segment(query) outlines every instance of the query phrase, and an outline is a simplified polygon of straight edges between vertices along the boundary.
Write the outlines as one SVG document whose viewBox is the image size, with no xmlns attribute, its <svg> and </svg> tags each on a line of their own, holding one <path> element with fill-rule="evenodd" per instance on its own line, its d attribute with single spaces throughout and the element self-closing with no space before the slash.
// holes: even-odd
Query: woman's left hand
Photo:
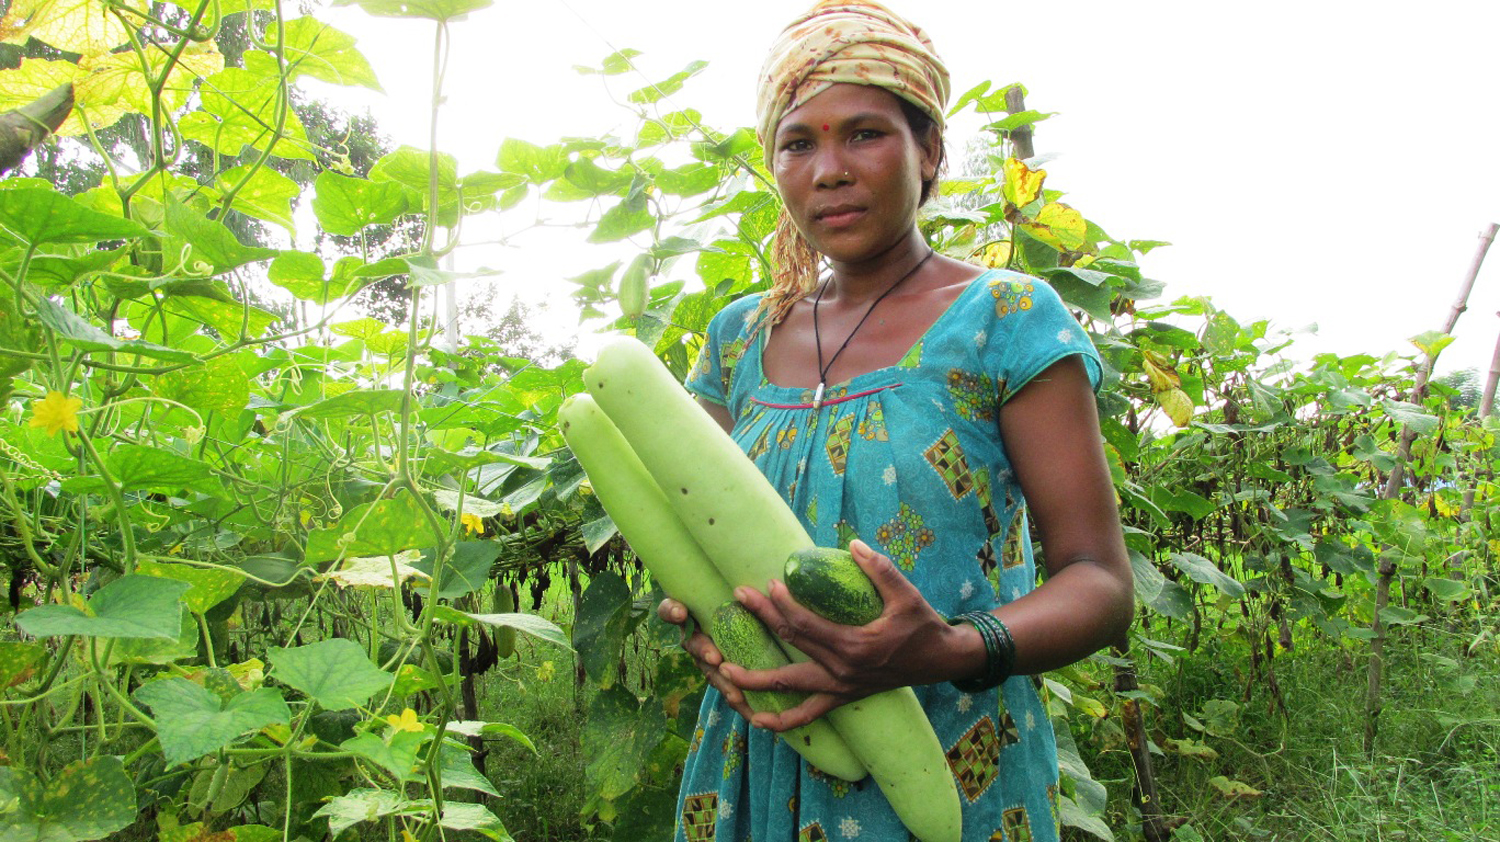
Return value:
<svg viewBox="0 0 1500 842">
<path fill-rule="evenodd" d="M 851 555 L 875 585 L 885 603 L 881 616 L 865 626 L 849 626 L 828 621 L 796 602 L 783 582 L 772 580 L 766 594 L 741 586 L 734 592 L 742 604 L 761 619 L 774 634 L 812 659 L 772 670 L 751 671 L 727 662 L 719 668 L 734 685 L 745 690 L 801 691 L 810 695 L 803 703 L 779 714 L 759 711 L 751 723 L 777 732 L 807 724 L 835 707 L 891 688 L 950 680 L 976 672 L 983 661 L 983 646 L 970 626 L 950 626 L 886 556 L 878 554 L 860 540 L 850 544 Z"/>
</svg>

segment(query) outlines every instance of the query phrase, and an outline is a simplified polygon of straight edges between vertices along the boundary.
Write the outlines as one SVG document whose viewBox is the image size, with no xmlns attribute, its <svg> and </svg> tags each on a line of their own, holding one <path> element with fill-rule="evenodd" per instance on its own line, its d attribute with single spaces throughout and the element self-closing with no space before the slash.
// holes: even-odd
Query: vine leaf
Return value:
<svg viewBox="0 0 1500 842">
<path fill-rule="evenodd" d="M 361 647 L 347 639 L 332 639 L 293 648 L 271 647 L 269 655 L 276 679 L 310 697 L 326 710 L 341 710 L 362 705 L 376 693 L 390 686 L 394 676 L 373 665 Z"/>
<path fill-rule="evenodd" d="M 298 418 L 305 420 L 333 419 L 359 415 L 366 415 L 400 410 L 404 392 L 397 389 L 370 389 L 347 392 L 331 397 L 295 411 Z"/>
<path fill-rule="evenodd" d="M 502 549 L 502 545 L 496 541 L 483 540 L 479 541 L 462 541 L 455 544 L 453 555 L 443 567 L 441 581 L 437 583 L 435 596 L 440 599 L 453 599 L 477 591 L 488 582 L 492 566 Z M 412 567 L 430 576 L 434 569 L 434 560 L 430 551 L 423 554 L 421 560 L 412 563 Z"/>
<path fill-rule="evenodd" d="M 336 559 L 342 556 L 388 556 L 413 548 L 436 543 L 418 504 L 409 492 L 402 491 L 395 497 L 357 506 L 345 513 L 338 523 L 330 528 L 313 530 L 309 533 L 304 559 L 308 565 Z"/>
<path fill-rule="evenodd" d="M 287 725 L 290 721 L 290 712 L 278 689 L 266 687 L 233 696 L 226 702 L 213 692 L 184 678 L 174 676 L 149 682 L 135 691 L 134 698 L 150 708 L 156 721 L 158 736 L 168 765 L 177 765 L 219 750 L 244 734 L 274 724 Z"/>
<path fill-rule="evenodd" d="M 278 253 L 273 249 L 243 245 L 227 227 L 190 209 L 175 201 L 167 202 L 165 214 L 165 227 L 168 232 L 185 241 L 192 246 L 192 260 L 209 263 L 214 275 L 227 272 L 249 263 L 273 257 Z"/>
<path fill-rule="evenodd" d="M 339 747 L 343 750 L 354 753 L 386 770 L 398 784 L 414 779 L 413 772 L 421 748 L 431 737 L 425 732 L 416 732 L 392 729 L 385 740 L 371 732 L 364 732 L 344 741 Z"/>
<path fill-rule="evenodd" d="M 474 614 L 458 612 L 464 617 L 481 624 L 514 629 L 550 643 L 572 650 L 565 633 L 558 626 L 539 616 L 521 613 Z"/>
<path fill-rule="evenodd" d="M 635 787 L 652 752 L 669 729 L 660 705 L 652 704 L 642 705 L 634 694 L 618 687 L 598 691 L 589 707 L 582 739 L 589 762 L 584 772 L 590 789 L 606 801 L 611 801 L 624 795 Z"/>
<path fill-rule="evenodd" d="M 110 638 L 144 638 L 177 639 L 181 631 L 182 596 L 190 586 L 185 582 L 139 575 L 127 575 L 105 585 L 88 600 L 87 612 L 71 605 L 43 605 L 17 615 L 16 623 L 25 633 L 38 637 L 73 635 Z"/>
<path fill-rule="evenodd" d="M 102 240 L 142 237 L 147 233 L 146 229 L 132 221 L 91 210 L 54 190 L 37 188 L 18 188 L 0 191 L 0 225 L 25 243 L 33 246 L 45 243 L 92 243 Z"/>
<path fill-rule="evenodd" d="M 142 560 L 137 563 L 136 573 L 189 583 L 190 587 L 182 596 L 183 603 L 194 614 L 203 614 L 214 606 L 234 595 L 245 581 L 245 576 L 237 570 L 199 567 L 183 564 Z"/>
<path fill-rule="evenodd" d="M 1244 586 L 1238 581 L 1224 573 L 1210 560 L 1197 554 L 1184 552 L 1174 552 L 1169 555 L 1170 562 L 1196 582 L 1214 586 L 1232 598 L 1237 599 L 1243 596 L 1245 592 Z"/>
<path fill-rule="evenodd" d="M 423 18 L 441 21 L 455 21 L 464 19 L 469 12 L 489 7 L 494 0 L 335 0 L 334 6 L 358 5 L 371 15 L 388 17 Z"/>
<path fill-rule="evenodd" d="M 37 305 L 37 319 L 79 350 L 108 352 L 112 351 L 137 354 L 142 356 L 165 361 L 187 363 L 196 359 L 190 353 L 139 340 L 124 340 L 116 339 L 51 299 L 41 299 Z M 9 191 L 0 191 L 1 198 Z"/>
<path fill-rule="evenodd" d="M 574 641 L 588 676 L 602 688 L 613 687 L 617 675 L 616 667 L 625 638 L 629 630 L 633 604 L 629 587 L 622 578 L 613 572 L 605 571 L 595 576 L 581 596 L 574 628 Z"/>
<path fill-rule="evenodd" d="M 411 808 L 415 804 L 397 792 L 367 788 L 358 788 L 340 796 L 335 797 L 312 815 L 328 819 L 330 837 L 337 837 L 346 829 L 362 821 L 373 821 L 387 815 L 402 812 Z"/>
<path fill-rule="evenodd" d="M 29 772 L 12 766 L 0 767 L 0 804 L 9 808 L 0 813 L 0 838 L 19 840 L 45 840 L 49 842 L 78 842 L 101 839 L 126 827 L 137 818 L 135 789 L 119 757 L 103 755 L 69 764 L 58 775 L 45 785 Z"/>
<path fill-rule="evenodd" d="M 327 232 L 343 236 L 354 236 L 369 225 L 390 223 L 411 209 L 406 189 L 402 184 L 392 181 L 379 182 L 343 176 L 325 169 L 315 180 L 312 208 L 320 224 Z"/>
<path fill-rule="evenodd" d="M 305 75 L 333 84 L 363 86 L 379 92 L 384 92 L 367 60 L 355 47 L 356 40 L 348 34 L 310 16 L 306 16 L 285 22 L 283 48 L 288 64 L 288 82 Z M 264 40 L 268 43 L 276 43 L 275 24 L 268 25 Z"/>
<path fill-rule="evenodd" d="M 46 650 L 40 643 L 12 641 L 2 641 L 0 645 L 0 689 L 8 688 L 27 680 L 34 672 L 35 665 L 40 661 Z"/>
<path fill-rule="evenodd" d="M 230 354 L 205 360 L 201 365 L 184 368 L 161 374 L 156 378 L 153 390 L 159 396 L 182 403 L 201 412 L 218 411 L 222 413 L 237 413 L 246 407 L 250 398 L 250 379 L 238 359 Z"/>
<path fill-rule="evenodd" d="M 220 171 L 215 181 L 219 191 L 226 193 L 248 175 L 248 181 L 233 195 L 230 207 L 251 217 L 275 223 L 285 229 L 291 236 L 295 238 L 295 224 L 293 219 L 292 202 L 299 197 L 301 189 L 298 184 L 270 167 L 263 166 L 252 169 L 252 165 L 244 165 Z"/>
</svg>

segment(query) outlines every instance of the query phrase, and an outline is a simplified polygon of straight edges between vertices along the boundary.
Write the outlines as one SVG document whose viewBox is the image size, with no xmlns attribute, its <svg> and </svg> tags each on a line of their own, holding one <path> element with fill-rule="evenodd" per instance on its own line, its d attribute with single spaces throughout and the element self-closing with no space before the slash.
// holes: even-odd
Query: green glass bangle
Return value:
<svg viewBox="0 0 1500 842">
<path fill-rule="evenodd" d="M 975 611 L 961 614 L 948 619 L 950 625 L 966 622 L 972 625 L 979 633 L 984 646 L 986 658 L 985 672 L 981 676 L 971 679 L 956 680 L 951 682 L 956 689 L 966 693 L 977 693 L 999 686 L 1012 674 L 1016 653 L 1014 641 L 1006 625 L 989 612 Z"/>
</svg>

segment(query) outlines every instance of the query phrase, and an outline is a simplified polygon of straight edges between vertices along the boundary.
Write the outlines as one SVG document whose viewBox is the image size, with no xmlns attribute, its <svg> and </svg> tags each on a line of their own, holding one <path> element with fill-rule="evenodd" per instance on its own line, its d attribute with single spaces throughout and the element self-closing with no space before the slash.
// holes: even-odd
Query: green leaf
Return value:
<svg viewBox="0 0 1500 842">
<path fill-rule="evenodd" d="M 105 460 L 124 491 L 155 489 L 175 494 L 185 489 L 213 497 L 223 497 L 227 495 L 225 488 L 208 463 L 167 450 L 146 445 L 122 444 L 114 447 Z M 64 481 L 67 487 L 81 490 L 103 488 L 103 479 L 90 475 Z"/>
<path fill-rule="evenodd" d="M 1466 599 L 1473 593 L 1467 583 L 1451 579 L 1436 577 L 1430 577 L 1424 581 L 1424 585 L 1435 598 L 1447 602 L 1457 602 Z M 0 681 L 2 687 L 4 681 Z"/>
<path fill-rule="evenodd" d="M 646 86 L 630 93 L 627 98 L 631 103 L 642 104 L 648 104 L 656 102 L 681 90 L 685 81 L 708 66 L 706 61 L 693 61 L 687 65 L 685 69 L 658 83 Z"/>
<path fill-rule="evenodd" d="M 126 249 L 115 249 L 90 251 L 78 256 L 66 257 L 43 255 L 35 257 L 29 265 L 25 280 L 43 287 L 55 289 L 70 286 L 86 275 L 111 269 L 123 258 Z"/>
<path fill-rule="evenodd" d="M 360 645 L 346 639 L 332 639 L 293 648 L 270 647 L 269 654 L 276 679 L 310 697 L 326 710 L 340 710 L 364 705 L 375 694 L 388 688 L 395 677 L 373 665 Z"/>
<path fill-rule="evenodd" d="M 651 228 L 655 223 L 655 218 L 650 211 L 647 197 L 643 189 L 633 189 L 628 196 L 603 214 L 594 230 L 586 240 L 591 243 L 599 243 L 616 241 Z"/>
<path fill-rule="evenodd" d="M 346 829 L 362 821 L 374 821 L 384 816 L 409 810 L 413 803 L 399 793 L 387 790 L 360 788 L 332 798 L 312 816 L 328 818 L 330 836 L 337 837 Z"/>
<path fill-rule="evenodd" d="M 358 234 L 367 225 L 390 223 L 409 210 L 408 193 L 402 184 L 390 181 L 378 182 L 365 179 L 346 177 L 326 170 L 317 177 L 312 207 L 321 226 L 330 233 L 346 236 Z"/>
<path fill-rule="evenodd" d="M 141 237 L 148 233 L 142 226 L 132 221 L 91 210 L 70 198 L 50 189 L 21 188 L 0 190 L 0 225 L 21 241 L 33 246 L 45 243 L 92 243 L 103 240 Z"/>
<path fill-rule="evenodd" d="M 80 842 L 103 839 L 133 823 L 138 815 L 135 788 L 119 757 L 103 755 L 68 764 L 45 785 L 29 772 L 14 766 L 0 767 L 0 837 L 6 840 L 48 842 Z"/>
<path fill-rule="evenodd" d="M 471 751 L 450 741 L 445 741 L 440 750 L 441 776 L 443 789 L 458 788 L 482 792 L 497 798 L 503 797 L 490 781 L 475 768 Z"/>
<path fill-rule="evenodd" d="M 247 732 L 256 731 L 268 725 L 290 723 L 290 712 L 278 690 L 266 687 L 235 695 L 226 702 L 206 688 L 180 677 L 169 677 L 146 683 L 134 692 L 134 698 L 151 709 L 165 757 L 169 765 L 184 763 L 225 747 Z"/>
<path fill-rule="evenodd" d="M 521 613 L 476 614 L 463 613 L 468 619 L 485 625 L 514 629 L 550 643 L 572 650 L 564 631 L 553 623 L 539 616 Z"/>
<path fill-rule="evenodd" d="M 179 402 L 202 412 L 236 413 L 245 408 L 250 397 L 250 379 L 236 356 L 225 355 L 211 358 L 198 365 L 183 368 L 161 374 L 155 380 L 153 390 L 158 396 Z"/>
<path fill-rule="evenodd" d="M 308 565 L 345 557 L 394 555 L 404 550 L 434 545 L 439 537 L 432 533 L 420 507 L 410 493 L 402 490 L 393 498 L 360 505 L 346 512 L 335 526 L 309 532 L 304 561 Z"/>
<path fill-rule="evenodd" d="M 505 138 L 497 154 L 496 165 L 502 172 L 521 176 L 528 182 L 539 185 L 562 177 L 569 167 L 569 161 L 566 153 L 560 145 L 541 147 L 516 138 Z"/>
<path fill-rule="evenodd" d="M 1427 413 L 1417 406 L 1408 402 L 1386 399 L 1380 401 L 1380 405 L 1387 416 L 1397 423 L 1410 428 L 1418 435 L 1428 435 L 1436 431 L 1440 423 L 1439 419 L 1435 416 Z"/>
<path fill-rule="evenodd" d="M 37 319 L 75 347 L 83 351 L 114 352 L 129 353 L 170 362 L 191 362 L 195 360 L 193 354 L 139 340 L 120 340 L 111 336 L 50 298 L 39 300 L 37 304 Z"/>
<path fill-rule="evenodd" d="M 243 245 L 229 229 L 219 222 L 211 220 L 175 201 L 169 201 L 165 209 L 165 230 L 192 246 L 187 266 L 192 267 L 195 261 L 207 262 L 213 274 L 224 273 L 249 263 L 274 257 L 278 253 L 274 249 Z"/>
<path fill-rule="evenodd" d="M 246 580 L 243 574 L 233 569 L 201 567 L 185 564 L 141 560 L 137 564 L 136 573 L 189 583 L 189 588 L 181 598 L 190 612 L 202 614 L 235 594 Z"/>
<path fill-rule="evenodd" d="M 472 831 L 499 842 L 510 842 L 511 838 L 498 818 L 482 804 L 449 800 L 444 802 L 439 824 L 445 829 L 460 831 Z"/>
<path fill-rule="evenodd" d="M 295 417 L 304 420 L 324 420 L 376 414 L 386 412 L 396 412 L 400 410 L 404 391 L 396 389 L 362 389 L 341 394 L 295 410 Z"/>
<path fill-rule="evenodd" d="M 73 635 L 110 638 L 157 638 L 175 640 L 180 634 L 183 607 L 182 596 L 189 587 L 188 583 L 140 575 L 127 575 L 113 581 L 98 590 L 87 602 L 88 613 L 69 605 L 43 605 L 19 614 L 15 622 L 25 633 L 38 637 Z"/>
<path fill-rule="evenodd" d="M 602 688 L 612 687 L 617 677 L 617 665 L 630 623 L 633 601 L 629 587 L 622 578 L 613 572 L 606 571 L 594 576 L 581 596 L 573 630 L 573 641 L 588 676 Z"/>
<path fill-rule="evenodd" d="M 355 47 L 356 40 L 351 36 L 311 16 L 305 16 L 284 22 L 283 49 L 288 65 L 288 80 L 307 76 L 338 85 L 357 85 L 383 92 L 368 61 Z M 264 42 L 276 43 L 275 23 L 267 26 Z"/>
<path fill-rule="evenodd" d="M 1184 552 L 1174 552 L 1169 555 L 1170 562 L 1196 582 L 1214 586 L 1232 598 L 1238 598 L 1244 595 L 1244 585 L 1221 571 L 1211 560 L 1196 554 Z"/>
<path fill-rule="evenodd" d="M 413 771 L 420 749 L 431 737 L 425 732 L 390 730 L 385 740 L 371 732 L 362 733 L 341 743 L 340 748 L 354 753 L 377 765 L 388 772 L 397 783 L 413 780 Z"/>
<path fill-rule="evenodd" d="M 454 554 L 443 568 L 442 581 L 437 584 L 436 596 L 441 599 L 453 599 L 478 590 L 488 581 L 491 568 L 503 546 L 497 541 L 461 541 L 454 546 Z M 424 553 L 421 560 L 411 566 L 431 576 L 434 566 L 431 551 Z"/>
<path fill-rule="evenodd" d="M 371 15 L 404 18 L 423 18 L 441 21 L 452 21 L 461 20 L 470 12 L 489 7 L 494 0 L 334 0 L 334 6 L 358 5 Z"/>
<path fill-rule="evenodd" d="M 292 202 L 300 196 L 301 188 L 296 182 L 267 166 L 253 168 L 248 164 L 221 171 L 214 181 L 220 192 L 228 195 L 230 190 L 248 176 L 248 181 L 233 194 L 230 207 L 251 217 L 275 223 L 285 229 L 291 237 L 295 237 Z"/>
<path fill-rule="evenodd" d="M 247 145 L 260 152 L 270 148 L 275 156 L 288 159 L 315 161 L 305 131 L 294 109 L 288 108 L 278 115 L 282 95 L 281 80 L 277 74 L 263 74 L 244 68 L 230 67 L 199 79 L 199 93 L 202 111 L 188 113 L 177 125 L 184 136 L 204 144 L 224 155 L 235 157 L 242 155 Z M 276 128 L 279 120 L 284 120 L 279 137 Z"/>
<path fill-rule="evenodd" d="M 612 800 L 635 788 L 641 779 L 644 766 L 652 752 L 669 730 L 660 706 L 653 704 L 643 705 L 635 695 L 617 686 L 597 692 L 589 705 L 582 738 L 585 756 L 589 758 L 585 771 L 586 783 L 590 791 L 607 800 Z"/>
</svg>

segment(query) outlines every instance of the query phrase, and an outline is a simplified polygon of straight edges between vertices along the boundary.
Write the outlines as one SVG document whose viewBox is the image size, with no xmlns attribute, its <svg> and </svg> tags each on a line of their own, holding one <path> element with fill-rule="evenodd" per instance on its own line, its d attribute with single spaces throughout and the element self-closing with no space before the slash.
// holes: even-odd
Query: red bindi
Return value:
<svg viewBox="0 0 1500 842">
<path fill-rule="evenodd" d="M 822 130 L 826 132 L 830 130 L 830 126 L 827 124 L 823 124 L 822 129 Z"/>
</svg>

